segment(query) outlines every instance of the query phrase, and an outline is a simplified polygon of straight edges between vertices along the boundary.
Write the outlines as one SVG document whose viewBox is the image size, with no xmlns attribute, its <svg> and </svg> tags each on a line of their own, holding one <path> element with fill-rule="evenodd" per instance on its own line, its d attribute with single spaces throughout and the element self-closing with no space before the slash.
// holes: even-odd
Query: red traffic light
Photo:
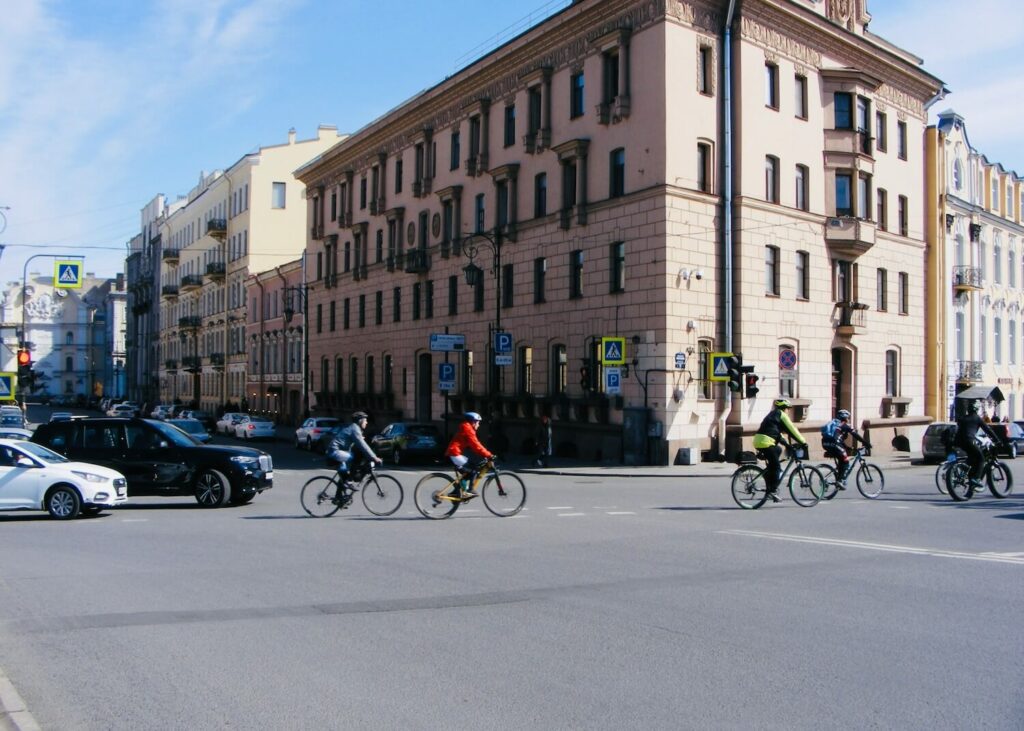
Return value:
<svg viewBox="0 0 1024 731">
<path fill-rule="evenodd" d="M 27 366 L 31 364 L 31 356 L 30 352 L 26 349 L 20 349 L 17 354 L 17 362 L 19 366 Z"/>
</svg>

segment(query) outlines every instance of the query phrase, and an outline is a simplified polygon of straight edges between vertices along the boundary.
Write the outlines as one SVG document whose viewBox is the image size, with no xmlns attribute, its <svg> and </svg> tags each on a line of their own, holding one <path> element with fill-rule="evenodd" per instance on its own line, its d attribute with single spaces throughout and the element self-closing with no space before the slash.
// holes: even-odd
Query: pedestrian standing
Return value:
<svg viewBox="0 0 1024 731">
<path fill-rule="evenodd" d="M 552 428 L 550 422 L 550 418 L 546 415 L 542 415 L 536 429 L 534 439 L 537 452 L 537 456 L 535 462 L 535 467 L 547 467 L 549 459 L 552 453 Z"/>
</svg>

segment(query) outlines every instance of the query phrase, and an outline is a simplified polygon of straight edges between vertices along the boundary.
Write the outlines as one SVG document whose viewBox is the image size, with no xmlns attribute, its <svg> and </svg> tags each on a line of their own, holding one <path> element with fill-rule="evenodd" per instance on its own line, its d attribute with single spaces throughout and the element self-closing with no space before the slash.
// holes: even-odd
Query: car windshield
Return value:
<svg viewBox="0 0 1024 731">
<path fill-rule="evenodd" d="M 18 443 L 18 448 L 40 460 L 49 463 L 64 463 L 70 461 L 61 455 L 41 445 L 31 442 Z"/>
<path fill-rule="evenodd" d="M 194 419 L 209 418 L 209 413 L 202 411 L 190 411 L 190 417 Z"/>
<path fill-rule="evenodd" d="M 249 422 L 264 423 L 271 423 L 270 419 L 263 417 L 253 416 L 255 417 L 249 417 Z"/>
<path fill-rule="evenodd" d="M 0 415 L 0 424 L 8 426 L 15 425 L 21 425 L 23 422 L 23 418 L 20 416 L 6 414 L 4 415 Z"/>
<path fill-rule="evenodd" d="M 192 420 L 183 419 L 181 420 L 175 420 L 171 422 L 172 425 L 177 427 L 186 432 L 195 433 L 205 433 L 205 427 L 200 422 Z"/>
<path fill-rule="evenodd" d="M 195 446 L 196 440 L 175 426 L 167 424 L 163 422 L 150 422 L 150 426 L 158 431 L 164 437 L 169 441 L 176 446 Z"/>
</svg>

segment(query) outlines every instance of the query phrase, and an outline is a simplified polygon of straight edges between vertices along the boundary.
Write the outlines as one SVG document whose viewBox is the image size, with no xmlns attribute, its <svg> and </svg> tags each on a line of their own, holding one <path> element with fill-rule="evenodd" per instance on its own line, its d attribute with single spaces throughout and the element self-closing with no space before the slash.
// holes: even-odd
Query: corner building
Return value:
<svg viewBox="0 0 1024 731">
<path fill-rule="evenodd" d="M 698 451 L 733 454 L 743 447 L 778 393 L 795 401 L 795 416 L 810 428 L 844 406 L 869 431 L 906 434 L 924 422 L 924 275 L 923 140 L 927 105 L 942 88 L 918 60 L 864 30 L 870 17 L 863 1 L 760 0 L 733 4 L 725 2 L 580 0 L 367 126 L 296 172 L 307 188 L 310 384 L 317 413 L 341 414 L 368 407 L 379 426 L 392 417 L 435 421 L 470 408 L 485 413 L 497 451 L 526 451 L 537 416 L 551 414 L 557 454 L 630 463 L 664 463 L 695 458 Z M 707 376 L 712 353 L 739 352 L 760 378 L 757 396 L 740 400 Z M 624 337 L 627 350 L 618 394 L 600 360 L 601 338 Z M 430 334 L 465 335 L 462 352 L 430 351 Z M 494 366 L 493 331 L 511 334 L 510 365 Z M 438 363 L 456 364 L 456 384 L 447 399 L 438 389 Z M 464 269 L 478 270 L 470 287 Z"/>
</svg>

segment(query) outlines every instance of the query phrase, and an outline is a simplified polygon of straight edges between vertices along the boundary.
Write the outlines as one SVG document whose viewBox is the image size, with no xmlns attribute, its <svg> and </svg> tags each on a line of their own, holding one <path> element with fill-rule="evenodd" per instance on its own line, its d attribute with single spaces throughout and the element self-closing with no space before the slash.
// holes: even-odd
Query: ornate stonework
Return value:
<svg viewBox="0 0 1024 731">
<path fill-rule="evenodd" d="M 49 292 L 45 292 L 40 295 L 29 300 L 25 306 L 26 313 L 34 320 L 47 320 L 52 321 L 60 319 L 63 311 L 63 303 L 56 301 Z"/>
<path fill-rule="evenodd" d="M 787 36 L 774 29 L 768 28 L 751 19 L 744 17 L 741 21 L 742 35 L 767 49 L 773 49 L 789 57 L 816 69 L 821 67 L 821 53 L 792 38 Z"/>
</svg>

